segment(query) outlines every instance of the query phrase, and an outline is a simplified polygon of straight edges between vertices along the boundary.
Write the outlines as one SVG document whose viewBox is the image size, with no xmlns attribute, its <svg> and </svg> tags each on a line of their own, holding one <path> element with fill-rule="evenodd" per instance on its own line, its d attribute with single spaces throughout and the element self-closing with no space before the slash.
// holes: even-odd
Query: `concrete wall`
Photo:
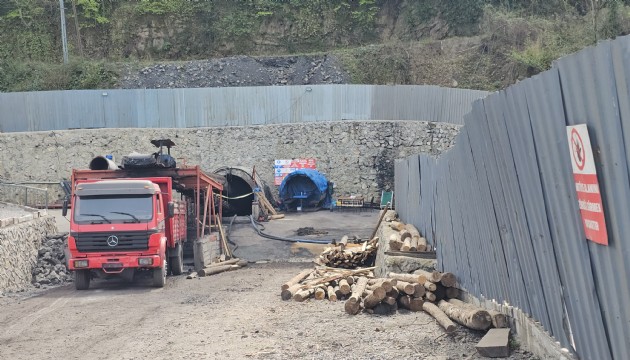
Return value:
<svg viewBox="0 0 630 360">
<path fill-rule="evenodd" d="M 117 162 L 124 156 L 134 151 L 148 153 L 155 150 L 148 140 L 163 137 L 171 138 L 176 144 L 171 153 L 177 158 L 185 157 L 189 165 L 200 164 L 205 171 L 213 171 L 223 166 L 239 166 L 249 169 L 255 166 L 260 175 L 273 189 L 273 163 L 275 159 L 283 159 L 313 157 L 317 159 L 318 170 L 326 174 L 329 180 L 336 183 L 335 195 L 364 195 L 368 199 L 373 196 L 378 200 L 381 190 L 393 188 L 394 159 L 418 153 L 428 153 L 439 154 L 453 145 L 453 140 L 459 130 L 459 125 L 414 121 L 344 121 L 331 122 L 214 128 L 171 129 L 119 129 L 77 130 L 0 134 L 0 180 L 17 182 L 24 181 L 55 181 L 70 177 L 72 168 L 87 168 L 90 160 L 96 155 L 113 154 Z"/>
<path fill-rule="evenodd" d="M 32 276 L 32 271 L 37 261 L 38 253 L 42 240 L 51 235 L 57 232 L 56 224 L 54 218 L 49 216 L 44 216 L 45 212 L 35 212 L 31 215 L 28 215 L 17 218 L 3 219 L 0 222 L 0 292 L 18 290 L 23 288 L 31 284 Z"/>
</svg>

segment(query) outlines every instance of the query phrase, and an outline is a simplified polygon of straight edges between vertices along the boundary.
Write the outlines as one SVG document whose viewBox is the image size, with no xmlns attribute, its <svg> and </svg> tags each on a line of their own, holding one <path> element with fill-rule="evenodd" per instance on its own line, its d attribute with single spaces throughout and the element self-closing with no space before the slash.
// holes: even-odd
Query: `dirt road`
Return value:
<svg viewBox="0 0 630 360">
<path fill-rule="evenodd" d="M 445 336 L 433 319 L 424 313 L 400 313 L 387 317 L 363 314 L 352 316 L 344 314 L 342 302 L 312 301 L 302 303 L 281 301 L 279 295 L 280 285 L 309 264 L 268 263 L 200 279 L 186 280 L 183 276 L 167 278 L 167 287 L 155 290 L 145 283 L 127 284 L 121 281 L 95 281 L 89 291 L 76 291 L 72 285 L 50 290 L 32 298 L 12 297 L 0 298 L 0 359 L 204 359 L 288 359 L 292 358 L 321 359 L 390 359 L 394 358 L 435 359 L 464 359 L 475 353 L 474 346 L 480 337 L 461 328 L 452 336 Z M 519 351 L 512 357 L 518 359 L 529 358 Z"/>
</svg>

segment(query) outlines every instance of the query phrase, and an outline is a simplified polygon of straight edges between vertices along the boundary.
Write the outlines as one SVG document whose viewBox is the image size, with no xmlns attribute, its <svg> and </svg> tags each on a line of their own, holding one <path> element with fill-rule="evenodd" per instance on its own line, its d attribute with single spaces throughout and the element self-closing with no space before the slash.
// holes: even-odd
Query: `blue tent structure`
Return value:
<svg viewBox="0 0 630 360">
<path fill-rule="evenodd" d="M 328 181 L 324 175 L 313 169 L 300 169 L 288 174 L 282 182 L 279 188 L 279 194 L 284 206 L 287 210 L 299 207 L 313 209 L 330 207 L 331 203 L 331 188 Z"/>
</svg>

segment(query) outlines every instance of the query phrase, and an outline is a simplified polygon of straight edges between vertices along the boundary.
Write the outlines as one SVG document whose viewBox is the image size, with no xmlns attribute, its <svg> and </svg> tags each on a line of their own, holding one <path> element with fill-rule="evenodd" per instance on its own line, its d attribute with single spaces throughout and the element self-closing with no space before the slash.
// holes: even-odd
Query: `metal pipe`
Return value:
<svg viewBox="0 0 630 360">
<path fill-rule="evenodd" d="M 103 156 L 98 156 L 91 160 L 91 161 L 89 165 L 90 170 L 117 170 L 119 167 L 111 160 Z"/>
</svg>

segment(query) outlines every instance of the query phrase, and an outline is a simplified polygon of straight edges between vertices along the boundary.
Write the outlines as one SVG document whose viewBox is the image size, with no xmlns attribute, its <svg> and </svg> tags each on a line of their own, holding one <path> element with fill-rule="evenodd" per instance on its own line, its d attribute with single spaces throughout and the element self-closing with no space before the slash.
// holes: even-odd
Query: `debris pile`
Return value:
<svg viewBox="0 0 630 360">
<path fill-rule="evenodd" d="M 405 224 L 399 221 L 392 221 L 387 223 L 391 229 L 396 230 L 388 238 L 390 250 L 396 251 L 413 252 L 427 252 L 427 242 L 425 238 L 421 236 L 419 232 L 415 226 L 411 224 Z"/>
<path fill-rule="evenodd" d="M 373 264 L 377 249 L 378 249 L 378 237 L 375 238 L 362 244 L 348 244 L 348 236 L 344 236 L 338 244 L 326 248 L 314 262 L 320 265 L 340 268 L 353 269 L 362 266 L 369 266 Z"/>
<path fill-rule="evenodd" d="M 38 252 L 37 262 L 32 271 L 32 283 L 37 288 L 53 285 L 59 285 L 73 281 L 72 274 L 67 270 L 65 262 L 64 244 L 68 234 L 56 234 L 43 240 L 42 244 Z"/>
</svg>

